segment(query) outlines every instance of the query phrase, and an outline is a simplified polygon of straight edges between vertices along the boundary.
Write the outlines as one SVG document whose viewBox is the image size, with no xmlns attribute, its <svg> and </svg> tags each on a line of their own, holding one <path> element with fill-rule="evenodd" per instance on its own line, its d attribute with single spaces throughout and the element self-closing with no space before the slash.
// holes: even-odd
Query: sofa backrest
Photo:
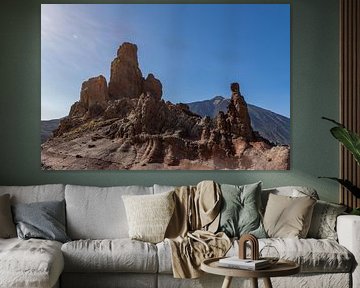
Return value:
<svg viewBox="0 0 360 288">
<path fill-rule="evenodd" d="M 281 186 L 283 187 L 278 187 L 262 189 L 261 196 L 261 204 L 263 209 L 265 209 L 268 199 L 270 193 L 273 194 L 285 196 L 297 197 L 310 196 L 316 198 L 314 199 L 319 199 L 319 197 L 315 189 L 307 187 L 301 186 Z M 154 187 L 154 194 L 167 192 L 175 189 L 176 187 L 177 186 L 172 186 L 160 185 L 156 184 L 152 187 Z"/>
<path fill-rule="evenodd" d="M 125 209 L 122 198 L 123 195 L 140 195 L 153 194 L 153 187 L 133 186 L 103 187 L 84 186 L 72 185 L 66 185 L 65 190 L 66 209 L 67 221 L 67 232 L 70 238 L 75 239 L 105 239 L 128 238 L 128 227 Z"/>
<path fill-rule="evenodd" d="M 153 185 L 153 187 L 135 186 L 101 187 L 71 185 L 51 184 L 45 185 L 23 186 L 0 186 L 0 195 L 11 194 L 11 203 L 26 203 L 46 201 L 60 201 L 65 199 L 66 203 L 67 232 L 71 239 L 105 239 L 128 238 L 128 227 L 125 208 L 122 199 L 122 195 L 145 195 L 161 193 L 173 190 L 174 186 Z M 298 197 L 308 195 L 313 197 L 319 199 L 317 192 L 314 189 L 300 186 L 286 186 L 267 189 L 262 189 L 262 208 L 265 209 L 269 194 L 271 193 L 279 195 Z"/>
<path fill-rule="evenodd" d="M 65 195 L 65 185 L 61 184 L 48 184 L 44 185 L 24 186 L 0 186 L 0 195 L 10 194 L 11 198 L 11 204 L 22 203 L 27 203 L 47 201 L 60 201 L 64 199 Z"/>
<path fill-rule="evenodd" d="M 177 188 L 176 187 L 176 186 L 161 185 L 155 184 L 153 185 L 154 193 L 155 194 L 164 193 L 169 192 Z"/>
<path fill-rule="evenodd" d="M 262 190 L 261 199 L 262 209 L 265 210 L 266 206 L 269 196 L 269 194 L 274 194 L 283 196 L 300 197 L 309 196 L 314 198 L 318 200 L 320 198 L 319 197 L 315 189 L 307 187 L 301 186 L 284 186 L 282 187 L 277 187 L 264 189 Z"/>
</svg>

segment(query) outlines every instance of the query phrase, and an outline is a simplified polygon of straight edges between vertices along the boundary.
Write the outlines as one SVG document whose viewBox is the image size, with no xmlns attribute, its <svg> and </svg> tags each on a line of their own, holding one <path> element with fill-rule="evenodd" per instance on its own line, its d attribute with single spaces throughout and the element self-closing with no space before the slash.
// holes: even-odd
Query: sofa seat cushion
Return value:
<svg viewBox="0 0 360 288">
<path fill-rule="evenodd" d="M 25 240 L 14 238 L 9 239 L 0 239 L 0 287 L 35 287 L 39 288 L 44 287 L 50 287 L 54 286 L 63 270 L 64 264 L 64 260 L 61 251 L 61 243 L 55 241 L 35 239 Z"/>
<path fill-rule="evenodd" d="M 280 258 L 296 262 L 301 266 L 301 272 L 304 273 L 350 272 L 354 261 L 353 255 L 343 246 L 342 246 L 336 241 L 328 239 L 315 239 L 309 238 L 305 239 L 289 238 L 268 238 L 268 239 L 259 239 L 259 247 L 260 251 L 265 246 L 275 247 L 279 254 Z M 236 245 L 235 249 L 232 249 L 228 254 L 232 256 L 236 254 L 238 250 Z M 270 251 L 270 253 L 274 251 L 273 249 L 265 249 L 262 251 Z M 275 256 L 277 255 L 261 255 L 264 256 Z"/>
<path fill-rule="evenodd" d="M 347 249 L 336 242 L 336 241 L 328 239 L 307 239 L 285 238 L 269 238 L 267 239 L 259 239 L 259 246 L 260 250 L 266 245 L 275 247 L 279 253 L 280 258 L 294 261 L 301 265 L 301 273 L 316 273 L 343 272 L 347 273 L 351 271 L 354 261 L 353 256 Z M 171 249 L 166 240 L 157 244 L 159 264 L 159 273 L 164 274 L 172 274 L 171 255 Z M 233 256 L 238 255 L 238 244 L 236 240 L 227 254 L 227 256 Z M 277 256 L 275 255 L 263 255 L 266 256 Z M 250 250 L 248 254 L 250 255 Z"/>
<path fill-rule="evenodd" d="M 158 269 L 157 253 L 155 244 L 134 240 L 122 238 L 122 239 L 87 240 L 81 240 L 68 242 L 63 245 L 61 249 L 63 253 L 65 262 L 65 272 L 123 272 L 146 273 L 156 273 Z"/>
</svg>

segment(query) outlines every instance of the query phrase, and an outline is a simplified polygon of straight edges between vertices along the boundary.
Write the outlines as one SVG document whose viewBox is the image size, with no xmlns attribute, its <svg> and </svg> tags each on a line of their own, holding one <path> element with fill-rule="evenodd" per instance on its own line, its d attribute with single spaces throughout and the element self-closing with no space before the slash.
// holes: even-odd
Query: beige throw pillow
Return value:
<svg viewBox="0 0 360 288">
<path fill-rule="evenodd" d="M 173 196 L 174 191 L 152 195 L 126 195 L 122 196 L 126 212 L 129 229 L 129 237 L 132 239 L 155 243 L 161 242 L 164 238 L 167 227 L 174 211 L 175 203 Z"/>
<path fill-rule="evenodd" d="M 316 200 L 308 196 L 302 197 L 292 197 L 270 194 L 266 208 L 263 223 L 266 231 L 269 237 L 278 238 L 294 238 L 292 237 L 306 238 L 310 225 L 313 211 Z"/>
<path fill-rule="evenodd" d="M 16 231 L 16 230 L 11 211 L 10 197 L 9 193 L 4 195 L 0 196 L 0 238 L 13 238 L 17 236 Z"/>
</svg>

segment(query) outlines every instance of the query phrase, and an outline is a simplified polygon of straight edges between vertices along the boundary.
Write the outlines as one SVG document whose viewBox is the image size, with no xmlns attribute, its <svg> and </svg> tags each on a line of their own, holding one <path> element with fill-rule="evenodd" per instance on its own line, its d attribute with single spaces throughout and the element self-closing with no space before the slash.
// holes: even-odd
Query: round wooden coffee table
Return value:
<svg viewBox="0 0 360 288">
<path fill-rule="evenodd" d="M 294 262 L 285 260 L 280 260 L 275 264 L 268 268 L 259 270 L 252 270 L 238 269 L 223 267 L 219 266 L 218 260 L 222 258 L 211 258 L 203 261 L 201 265 L 201 270 L 208 273 L 213 274 L 225 276 L 222 288 L 229 288 L 233 277 L 252 278 L 253 288 L 258 288 L 258 278 L 263 278 L 264 282 L 266 288 L 272 288 L 270 277 L 288 276 L 299 273 L 300 269 L 299 265 Z"/>
</svg>

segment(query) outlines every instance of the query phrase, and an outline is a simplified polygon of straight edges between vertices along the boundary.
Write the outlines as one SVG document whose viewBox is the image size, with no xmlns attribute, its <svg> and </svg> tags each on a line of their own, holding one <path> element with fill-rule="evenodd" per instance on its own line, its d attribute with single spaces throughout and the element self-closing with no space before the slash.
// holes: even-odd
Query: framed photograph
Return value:
<svg viewBox="0 0 360 288">
<path fill-rule="evenodd" d="M 290 164 L 290 4 L 41 4 L 41 166 L 44 170 L 289 170 Z"/>
</svg>

